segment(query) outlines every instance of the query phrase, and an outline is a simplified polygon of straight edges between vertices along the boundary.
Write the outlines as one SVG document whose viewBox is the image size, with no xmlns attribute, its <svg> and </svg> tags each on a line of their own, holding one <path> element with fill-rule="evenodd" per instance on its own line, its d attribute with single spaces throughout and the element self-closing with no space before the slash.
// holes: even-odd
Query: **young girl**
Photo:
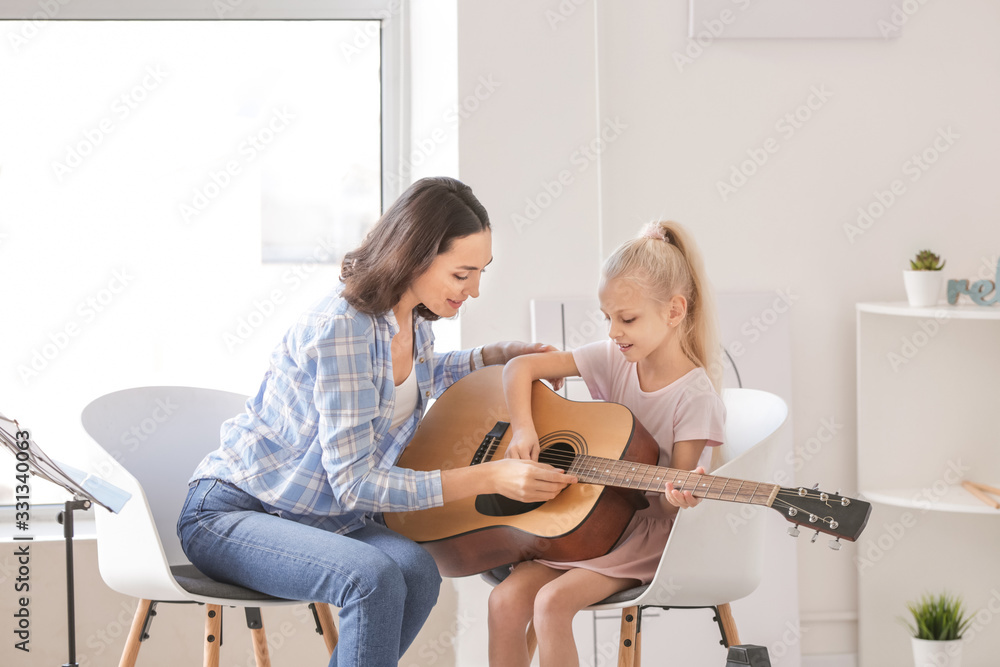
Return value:
<svg viewBox="0 0 1000 667">
<path fill-rule="evenodd" d="M 698 252 L 683 228 L 672 221 L 648 225 L 642 236 L 625 243 L 606 261 L 599 289 L 600 306 L 609 324 L 609 341 L 589 344 L 571 352 L 524 355 L 507 363 L 502 379 L 514 431 L 507 457 L 538 460 L 539 445 L 530 410 L 531 381 L 551 377 L 583 376 L 594 399 L 622 403 L 630 409 L 661 445 L 658 465 L 704 473 L 712 447 L 722 444 L 725 409 L 719 393 L 721 367 L 716 362 L 717 338 L 714 307 Z M 489 602 L 489 664 L 508 667 L 530 664 L 525 635 L 528 622 L 534 620 L 541 665 L 548 667 L 579 664 L 572 632 L 572 618 L 580 610 L 619 591 L 652 581 L 678 508 L 694 507 L 700 500 L 668 483 L 662 493 L 648 494 L 649 507 L 637 512 L 611 553 L 587 561 L 569 562 L 531 561 L 518 564 L 507 578 L 492 591 Z"/>
</svg>

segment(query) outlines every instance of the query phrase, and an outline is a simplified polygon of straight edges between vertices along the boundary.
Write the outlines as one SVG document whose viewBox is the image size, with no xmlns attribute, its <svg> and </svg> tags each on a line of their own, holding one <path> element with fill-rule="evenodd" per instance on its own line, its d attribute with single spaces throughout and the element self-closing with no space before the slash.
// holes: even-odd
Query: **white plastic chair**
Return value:
<svg viewBox="0 0 1000 667">
<path fill-rule="evenodd" d="M 112 392 L 91 402 L 82 412 L 83 426 L 92 439 L 111 456 L 96 464 L 101 477 L 133 495 L 118 515 L 98 508 L 96 519 L 99 568 L 102 578 L 112 590 L 140 599 L 119 667 L 133 667 L 142 641 L 146 639 L 157 602 L 196 602 L 206 605 L 205 666 L 218 666 L 223 606 L 243 607 L 253 638 L 257 667 L 269 665 L 266 637 L 259 611 L 260 607 L 299 604 L 305 601 L 286 600 L 210 579 L 198 571 L 184 555 L 175 526 L 187 493 L 187 481 L 204 456 L 219 445 L 221 423 L 243 410 L 246 396 L 217 390 L 182 387 L 143 387 Z M 325 603 L 309 604 L 330 653 L 334 650 L 338 637 L 330 609 Z"/>
<path fill-rule="evenodd" d="M 697 507 L 679 511 L 653 581 L 649 584 L 620 592 L 589 608 L 593 610 L 623 609 L 618 667 L 639 666 L 639 631 L 642 610 L 648 607 L 671 608 L 714 608 L 725 646 L 737 645 L 740 641 L 729 603 L 749 595 L 757 588 L 763 575 L 766 512 L 762 507 L 751 513 L 740 514 L 741 523 L 735 532 L 728 519 L 742 507 L 730 502 L 703 501 Z M 725 462 L 712 475 L 765 482 L 772 478 L 777 462 L 776 433 L 787 418 L 787 404 L 779 397 L 764 390 L 742 389 L 724 389 L 723 398 L 727 412 L 724 449 Z M 501 570 L 494 570 L 481 576 L 492 585 L 499 583 Z M 529 625 L 528 637 L 530 653 L 534 650 L 534 627 Z"/>
</svg>

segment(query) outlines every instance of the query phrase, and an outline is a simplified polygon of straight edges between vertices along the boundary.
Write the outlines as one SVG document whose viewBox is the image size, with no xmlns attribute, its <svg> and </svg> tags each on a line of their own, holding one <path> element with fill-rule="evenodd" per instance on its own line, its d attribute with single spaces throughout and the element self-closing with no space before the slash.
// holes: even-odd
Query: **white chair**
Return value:
<svg viewBox="0 0 1000 667">
<path fill-rule="evenodd" d="M 650 584 L 619 592 L 588 609 L 595 610 L 622 609 L 622 618 L 618 667 L 637 667 L 640 663 L 640 643 L 641 613 L 644 608 L 714 608 L 724 646 L 737 645 L 740 641 L 729 603 L 752 593 L 760 583 L 763 573 L 765 514 L 764 508 L 740 515 L 739 527 L 734 532 L 730 519 L 742 507 L 733 503 L 705 501 L 696 507 L 679 512 L 653 580 Z M 772 478 L 778 459 L 775 434 L 787 418 L 787 405 L 780 397 L 764 391 L 749 389 L 725 389 L 722 396 L 727 410 L 724 451 L 725 463 L 711 473 L 720 476 L 765 482 Z M 502 576 L 502 568 L 481 575 L 487 582 L 496 585 Z M 529 650 L 533 653 L 535 643 L 533 626 L 528 627 Z"/>
<path fill-rule="evenodd" d="M 140 599 L 119 667 L 133 667 L 142 641 L 146 639 L 157 602 L 192 603 L 206 604 L 205 666 L 218 666 L 222 624 L 222 606 L 243 607 L 253 638 L 257 667 L 270 666 L 265 633 L 259 611 L 261 607 L 300 604 L 304 601 L 279 599 L 238 586 L 217 582 L 200 573 L 183 554 L 175 526 L 187 493 L 187 481 L 202 458 L 219 445 L 221 422 L 243 411 L 246 396 L 217 390 L 182 387 L 143 387 L 114 392 L 93 400 L 82 412 L 82 424 L 89 435 L 109 456 L 95 465 L 103 478 L 133 495 L 118 515 L 98 508 L 96 514 L 98 557 L 101 576 L 112 590 Z M 330 654 L 339 639 L 329 606 L 322 603 L 311 604 L 319 633 L 323 635 Z"/>
</svg>

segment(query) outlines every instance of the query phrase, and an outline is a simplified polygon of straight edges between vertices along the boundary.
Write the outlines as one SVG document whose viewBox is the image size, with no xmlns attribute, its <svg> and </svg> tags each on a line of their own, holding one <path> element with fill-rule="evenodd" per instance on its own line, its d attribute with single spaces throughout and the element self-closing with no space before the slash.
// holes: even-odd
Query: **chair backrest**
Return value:
<svg viewBox="0 0 1000 667">
<path fill-rule="evenodd" d="M 135 597 L 167 601 L 188 599 L 171 575 L 168 567 L 188 563 L 176 534 L 176 522 L 187 493 L 187 481 L 205 455 L 220 446 L 220 424 L 243 410 L 246 396 L 223 391 L 185 387 L 141 387 L 114 392 L 95 399 L 81 412 L 84 429 L 108 455 L 104 461 L 97 462 L 94 472 L 134 495 L 118 515 L 103 510 L 96 512 L 99 567 L 103 579 L 113 590 Z"/>
<path fill-rule="evenodd" d="M 732 601 L 747 596 L 759 585 L 763 572 L 765 516 L 768 508 L 728 502 L 706 500 L 694 508 L 681 511 L 676 519 L 653 582 L 634 604 L 672 606 L 712 606 Z M 721 476 L 759 482 L 769 482 L 775 473 L 778 456 L 776 433 L 787 418 L 787 405 L 781 398 L 768 392 L 750 389 L 727 389 L 722 393 L 727 412 L 725 433 L 727 462 L 712 473 Z"/>
</svg>

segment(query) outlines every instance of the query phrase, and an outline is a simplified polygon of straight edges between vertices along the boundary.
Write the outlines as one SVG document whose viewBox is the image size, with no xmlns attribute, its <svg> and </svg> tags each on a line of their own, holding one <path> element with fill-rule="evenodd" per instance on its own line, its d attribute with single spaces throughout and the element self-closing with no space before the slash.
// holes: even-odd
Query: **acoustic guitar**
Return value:
<svg viewBox="0 0 1000 667">
<path fill-rule="evenodd" d="M 871 508 L 869 503 L 812 489 L 781 487 L 775 484 L 726 478 L 655 466 L 660 452 L 656 442 L 626 406 L 614 403 L 578 402 L 566 400 L 538 381 L 532 387 L 532 414 L 540 442 L 540 461 L 562 469 L 580 480 L 547 502 L 523 503 L 492 493 L 450 502 L 434 509 L 384 514 L 387 526 L 423 545 L 435 559 L 442 575 L 456 577 L 479 573 L 506 564 L 538 558 L 561 562 L 588 559 L 607 554 L 620 538 L 636 510 L 648 504 L 643 492 L 662 491 L 668 480 L 678 489 L 691 490 L 695 497 L 770 507 L 780 512 L 790 522 L 854 542 L 865 528 Z M 418 470 L 447 470 L 502 459 L 512 436 L 502 385 L 502 366 L 491 366 L 467 375 L 446 390 L 423 417 L 415 435 L 398 460 L 397 466 Z"/>
</svg>

